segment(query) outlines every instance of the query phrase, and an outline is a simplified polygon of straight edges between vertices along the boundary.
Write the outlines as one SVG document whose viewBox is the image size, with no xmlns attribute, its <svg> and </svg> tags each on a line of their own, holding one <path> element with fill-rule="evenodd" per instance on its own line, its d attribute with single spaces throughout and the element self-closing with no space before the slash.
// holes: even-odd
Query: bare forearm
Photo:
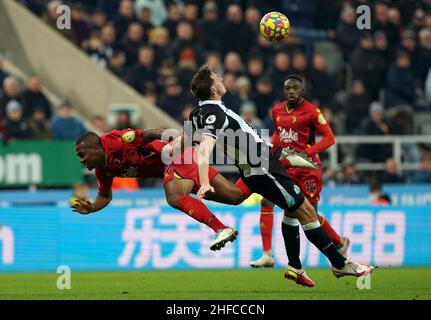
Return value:
<svg viewBox="0 0 431 320">
<path fill-rule="evenodd" d="M 112 198 L 112 191 L 105 194 L 98 193 L 95 200 L 92 203 L 91 208 L 91 212 L 95 212 L 100 210 L 104 208 L 111 202 Z"/>
</svg>

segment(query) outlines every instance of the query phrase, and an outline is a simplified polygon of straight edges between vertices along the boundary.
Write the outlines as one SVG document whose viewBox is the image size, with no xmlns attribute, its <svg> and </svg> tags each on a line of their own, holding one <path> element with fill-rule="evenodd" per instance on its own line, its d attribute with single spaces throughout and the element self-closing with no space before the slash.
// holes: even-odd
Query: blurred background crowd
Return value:
<svg viewBox="0 0 431 320">
<path fill-rule="evenodd" d="M 110 71 L 179 122 L 187 119 L 196 102 L 189 92 L 189 81 L 197 69 L 205 62 L 223 76 L 228 92 L 222 100 L 257 129 L 268 128 L 272 134 L 271 107 L 283 99 L 282 91 L 284 79 L 293 72 L 306 80 L 306 98 L 320 107 L 336 135 L 400 135 L 431 134 L 429 116 L 431 101 L 431 0 L 416 1 L 408 0 L 391 1 L 283 0 L 194 1 L 168 0 L 107 0 L 69 1 L 19 0 L 54 29 L 61 33 L 84 52 L 100 67 Z M 3 71 L 0 57 L 0 135 L 5 142 L 11 139 L 74 139 L 87 130 L 82 120 L 72 115 L 73 106 L 66 100 L 59 106 L 52 106 L 41 90 L 40 78 L 35 74 L 25 83 Z M 326 183 L 361 183 L 371 181 L 367 174 L 359 174 L 355 167 L 357 161 L 385 162 L 385 170 L 378 174 L 380 183 L 431 182 L 431 160 L 429 144 L 411 144 L 403 147 L 403 158 L 412 162 L 420 162 L 420 169 L 408 175 L 399 173 L 398 164 L 394 161 L 391 146 L 384 144 L 360 144 L 355 147 L 356 160 L 344 155 L 344 165 L 337 173 L 326 169 L 325 178 Z M 259 35 L 258 24 L 262 15 L 270 11 L 281 11 L 290 18 L 292 32 L 286 41 L 275 45 Z M 102 114 L 89 119 L 101 132 L 139 126 L 132 122 L 128 111 L 118 113 L 117 123 L 111 129 Z M 63 3 L 71 6 L 71 30 L 56 29 L 57 7 Z M 356 8 L 364 4 L 371 7 L 371 30 L 359 30 L 356 25 Z"/>
</svg>

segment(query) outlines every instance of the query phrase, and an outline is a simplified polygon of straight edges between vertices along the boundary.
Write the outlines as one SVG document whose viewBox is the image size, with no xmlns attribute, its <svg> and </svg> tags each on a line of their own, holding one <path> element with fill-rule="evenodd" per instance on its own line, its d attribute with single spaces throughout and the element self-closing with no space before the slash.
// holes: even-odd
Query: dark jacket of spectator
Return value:
<svg viewBox="0 0 431 320">
<path fill-rule="evenodd" d="M 47 119 L 51 118 L 52 112 L 52 108 L 50 103 L 46 97 L 41 91 L 37 91 L 35 92 L 27 89 L 23 92 L 22 97 L 23 102 L 26 107 L 28 111 L 28 116 L 29 116 L 37 109 L 38 109 L 42 110 L 45 115 Z"/>
<path fill-rule="evenodd" d="M 395 63 L 390 66 L 387 77 L 386 86 L 386 106 L 390 108 L 391 107 L 403 104 L 408 105 L 414 106 L 415 102 L 415 86 L 414 77 L 412 72 L 407 65 L 407 67 Z"/>
</svg>

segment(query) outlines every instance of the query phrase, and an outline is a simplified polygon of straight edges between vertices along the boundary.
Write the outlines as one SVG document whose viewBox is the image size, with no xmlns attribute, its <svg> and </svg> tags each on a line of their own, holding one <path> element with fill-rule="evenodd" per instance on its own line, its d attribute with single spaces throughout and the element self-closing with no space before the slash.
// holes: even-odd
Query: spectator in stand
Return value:
<svg viewBox="0 0 431 320">
<path fill-rule="evenodd" d="M 283 0 L 282 5 L 284 11 L 289 13 L 289 18 L 291 23 L 297 27 L 308 28 L 313 28 L 313 20 L 315 9 L 315 5 L 314 1 L 290 0 Z"/>
<path fill-rule="evenodd" d="M 112 52 L 112 54 L 108 61 L 108 70 L 110 71 L 119 78 L 128 84 L 132 86 L 133 86 L 134 82 L 133 73 L 133 69 L 125 65 L 126 59 L 124 52 L 116 50 Z"/>
<path fill-rule="evenodd" d="M 34 116 L 33 115 L 36 109 L 38 109 L 44 113 L 45 119 L 51 118 L 52 112 L 52 107 L 50 103 L 46 97 L 41 91 L 41 86 L 39 77 L 37 75 L 33 75 L 28 79 L 27 84 L 27 88 L 22 94 L 22 100 L 27 110 L 28 114 L 25 114 L 24 117 Z"/>
<path fill-rule="evenodd" d="M 80 136 L 87 131 L 83 124 L 81 120 L 71 115 L 71 104 L 67 101 L 63 101 L 59 107 L 58 114 L 53 116 L 51 120 L 51 126 L 54 139 L 63 140 L 72 140 L 76 139 Z"/>
<path fill-rule="evenodd" d="M 202 38 L 203 37 L 202 30 L 199 29 L 199 7 L 196 1 L 186 1 L 184 6 L 183 11 L 184 20 L 189 22 L 192 25 L 193 29 L 194 37 L 194 41 L 203 47 L 204 41 Z"/>
<path fill-rule="evenodd" d="M 308 66 L 308 61 L 305 55 L 302 51 L 298 51 L 293 54 L 292 59 L 292 72 L 296 75 L 300 77 L 304 80 L 306 84 L 308 84 L 310 81 Z M 312 87 L 311 85 L 306 85 L 305 88 L 305 92 L 304 97 L 307 99 L 311 100 L 313 96 L 312 93 Z"/>
<path fill-rule="evenodd" d="M 242 105 L 243 103 L 251 100 L 251 83 L 249 79 L 245 76 L 241 76 L 236 79 L 236 81 L 235 86 L 237 90 L 238 95 L 241 102 Z"/>
<path fill-rule="evenodd" d="M 175 118 L 179 114 L 183 107 L 182 102 L 182 91 L 177 79 L 173 77 L 165 81 L 165 86 L 164 91 L 160 94 L 158 103 L 157 104 L 158 106 L 172 117 Z"/>
<path fill-rule="evenodd" d="M 123 39 L 125 36 L 129 28 L 129 25 L 136 20 L 134 13 L 133 2 L 132 0 L 121 0 L 119 5 L 119 9 L 118 14 L 115 15 L 114 24 L 118 39 Z"/>
<path fill-rule="evenodd" d="M 404 183 L 406 182 L 406 178 L 401 174 L 397 163 L 393 158 L 388 158 L 385 162 L 385 166 L 384 171 L 380 174 L 379 181 L 382 183 Z"/>
<path fill-rule="evenodd" d="M 386 74 L 387 72 L 388 66 L 388 62 L 393 59 L 393 53 L 391 49 L 389 47 L 386 33 L 383 31 L 378 31 L 373 34 L 374 41 L 374 47 L 376 51 L 385 62 L 385 68 L 383 73 Z"/>
<path fill-rule="evenodd" d="M 245 57 L 248 52 L 248 48 L 252 45 L 254 35 L 249 33 L 248 28 L 244 22 L 242 9 L 240 5 L 234 3 L 229 5 L 226 11 L 226 20 L 223 29 L 222 34 L 224 49 L 225 54 L 231 51 L 237 52 L 241 57 Z"/>
<path fill-rule="evenodd" d="M 137 61 L 139 49 L 145 44 L 144 39 L 144 34 L 143 29 L 140 23 L 136 22 L 131 22 L 128 27 L 126 36 L 123 39 L 120 44 L 126 56 L 126 65 L 133 66 Z"/>
<path fill-rule="evenodd" d="M 214 51 L 207 53 L 206 62 L 204 62 L 210 66 L 212 71 L 217 74 L 223 74 L 222 65 L 221 59 L 219 53 L 218 53 Z"/>
<path fill-rule="evenodd" d="M 218 9 L 216 3 L 212 2 L 206 2 L 203 8 L 203 15 L 202 19 L 198 23 L 198 27 L 202 34 L 203 46 L 207 51 L 214 51 L 222 54 L 223 47 L 223 43 L 222 32 L 223 25 L 219 18 Z"/>
<path fill-rule="evenodd" d="M 364 135 L 375 135 L 386 136 L 390 134 L 388 122 L 386 120 L 383 115 L 384 110 L 382 106 L 379 102 L 374 102 L 370 104 L 369 113 L 369 118 L 365 120 L 362 125 L 362 129 L 360 133 Z M 382 162 L 386 159 L 391 155 L 391 146 L 386 144 L 362 144 L 358 146 L 357 155 L 358 158 L 363 158 L 367 159 L 372 162 Z"/>
<path fill-rule="evenodd" d="M 100 9 L 97 9 L 92 13 L 90 22 L 91 26 L 90 28 L 95 32 L 100 32 L 103 27 L 103 26 L 107 24 L 108 18 L 105 12 L 106 11 L 104 11 Z"/>
<path fill-rule="evenodd" d="M 240 75 L 244 74 L 244 70 L 241 58 L 237 52 L 232 51 L 228 53 L 227 53 L 224 59 L 224 72 L 227 72 L 232 73 L 236 76 L 240 76 Z"/>
<path fill-rule="evenodd" d="M 21 140 L 22 139 L 32 139 L 32 132 L 27 122 L 23 117 L 23 109 L 21 105 L 18 101 L 12 100 L 7 103 L 6 108 L 6 116 L 5 125 L 8 135 L 9 140 L 17 139 Z"/>
<path fill-rule="evenodd" d="M 427 153 L 423 153 L 421 157 L 420 162 L 420 168 L 412 174 L 411 178 L 411 182 L 414 183 L 431 183 L 431 154 Z"/>
<path fill-rule="evenodd" d="M 338 22 L 340 18 L 342 6 L 341 7 L 342 2 L 335 2 L 332 0 L 319 0 L 314 4 L 315 6 L 313 21 L 313 25 L 315 29 L 326 30 L 328 39 L 333 39 L 335 36 L 335 32 Z"/>
<path fill-rule="evenodd" d="M 144 94 L 149 90 L 156 90 L 157 86 L 157 72 L 156 68 L 154 64 L 154 51 L 152 47 L 148 46 L 144 46 L 139 49 L 138 57 L 138 61 L 133 70 L 133 76 L 134 88 L 141 93 Z"/>
<path fill-rule="evenodd" d="M 417 41 L 415 32 L 411 30 L 407 30 L 402 33 L 400 45 L 397 47 L 398 51 L 403 51 L 409 54 L 410 60 L 410 68 L 416 81 L 420 81 L 421 78 L 423 63 L 419 54 L 418 49 Z"/>
<path fill-rule="evenodd" d="M 420 30 L 426 26 L 426 15 L 425 11 L 421 8 L 416 8 L 413 16 L 409 25 L 407 25 L 407 29 L 414 31 L 415 34 L 418 34 L 419 30 Z"/>
<path fill-rule="evenodd" d="M 357 171 L 355 164 L 351 161 L 347 161 L 343 166 L 341 175 L 337 177 L 338 182 L 342 184 L 346 184 L 350 185 L 355 184 L 360 184 L 364 183 L 362 178 Z"/>
<path fill-rule="evenodd" d="M 431 27 L 426 27 L 428 28 L 423 28 L 419 33 L 419 47 L 418 52 L 419 60 L 421 61 L 420 74 L 420 79 L 422 83 L 421 84 L 425 83 L 426 78 L 428 73 L 428 69 L 429 71 L 431 67 Z"/>
<path fill-rule="evenodd" d="M 131 115 L 129 110 L 119 110 L 117 114 L 117 116 L 115 124 L 113 128 L 112 129 L 122 130 L 130 128 L 135 128 L 135 126 L 132 122 Z"/>
<path fill-rule="evenodd" d="M 399 41 L 399 35 L 398 24 L 396 21 L 397 12 L 399 14 L 398 10 L 395 8 L 389 8 L 387 3 L 383 2 L 384 1 L 380 1 L 375 4 L 374 9 L 374 13 L 372 16 L 374 20 L 372 23 L 372 28 L 373 32 L 379 31 L 383 31 L 387 36 L 388 42 L 390 48 L 394 49 Z M 392 16 L 393 21 L 390 20 L 391 14 Z"/>
<path fill-rule="evenodd" d="M 136 0 L 135 3 L 135 7 L 136 15 L 139 16 L 142 10 L 142 9 L 147 8 L 151 11 L 151 23 L 155 26 L 161 26 L 166 19 L 167 17 L 167 10 L 165 4 L 163 0 Z"/>
<path fill-rule="evenodd" d="M 176 77 L 181 87 L 183 92 L 188 91 L 190 83 L 190 78 L 191 80 L 197 70 L 197 66 L 196 57 L 194 51 L 190 48 L 183 50 L 180 56 L 178 64 L 176 70 Z"/>
<path fill-rule="evenodd" d="M 415 85 L 414 76 L 410 68 L 411 63 L 409 54 L 404 51 L 397 52 L 396 60 L 389 68 L 386 81 L 386 107 L 389 108 L 399 105 L 410 105 L 414 106 L 416 102 Z"/>
<path fill-rule="evenodd" d="M 275 95 L 278 97 L 283 96 L 283 86 L 284 82 L 289 74 L 291 73 L 290 64 L 291 61 L 290 56 L 286 51 L 280 51 L 275 54 L 274 63 L 269 70 L 269 73 L 274 82 L 275 91 Z"/>
<path fill-rule="evenodd" d="M 240 114 L 243 119 L 251 126 L 255 129 L 259 130 L 263 128 L 263 124 L 262 120 L 257 117 L 256 113 L 257 111 L 255 103 L 251 101 L 247 101 L 242 104 L 241 105 L 240 110 Z"/>
<path fill-rule="evenodd" d="M 79 48 L 83 42 L 89 38 L 91 33 L 91 28 L 88 22 L 87 23 L 87 18 L 85 10 L 81 2 L 77 2 L 72 5 L 71 12 L 71 26 L 73 33 L 74 42 L 76 43 Z"/>
<path fill-rule="evenodd" d="M 222 98 L 222 100 L 225 104 L 227 106 L 231 109 L 236 113 L 239 113 L 240 110 L 241 100 L 238 94 L 236 84 L 237 77 L 234 73 L 230 72 L 228 72 L 223 75 L 223 83 L 227 91 L 225 95 Z"/>
<path fill-rule="evenodd" d="M 345 129 L 347 134 L 358 134 L 359 132 L 361 123 L 367 118 L 368 114 L 368 107 L 372 101 L 368 94 L 362 81 L 358 80 L 354 80 L 352 83 L 351 91 L 348 96 L 346 102 L 342 105 L 346 118 Z"/>
<path fill-rule="evenodd" d="M 264 37 L 259 34 L 254 40 L 250 49 L 247 56 L 250 58 L 250 57 L 259 56 L 266 61 L 272 61 L 274 57 L 276 50 L 275 52 L 275 47 L 271 42 L 266 40 Z M 290 34 L 288 38 L 289 39 L 294 36 L 294 34 Z"/>
<path fill-rule="evenodd" d="M 343 53 L 344 60 L 349 62 L 350 55 L 356 46 L 359 41 L 359 31 L 356 25 L 356 17 L 355 10 L 350 5 L 346 5 L 342 11 L 340 20 L 337 25 L 336 32 L 336 41 L 338 45 Z"/>
<path fill-rule="evenodd" d="M 195 107 L 194 104 L 186 104 L 181 112 L 180 117 L 179 115 L 176 119 L 181 125 L 185 122 L 188 122 L 189 120 L 190 113 L 192 112 Z"/>
<path fill-rule="evenodd" d="M 377 181 L 373 181 L 370 185 L 369 192 L 370 199 L 370 203 L 375 206 L 384 206 L 389 205 L 391 204 L 391 200 L 389 196 L 388 195 L 383 193 L 381 183 Z"/>
<path fill-rule="evenodd" d="M 4 81 L 9 75 L 3 68 L 4 62 L 3 58 L 0 55 L 0 84 L 1 86 L 4 82 Z M 1 97 L 2 89 L 2 88 L 0 88 L 0 95 Z"/>
<path fill-rule="evenodd" d="M 176 38 L 177 30 L 177 24 L 181 21 L 182 17 L 181 10 L 178 3 L 176 2 L 171 2 L 168 6 L 168 16 L 166 20 L 163 24 L 163 27 L 167 28 L 169 32 L 171 40 Z"/>
<path fill-rule="evenodd" d="M 63 5 L 63 1 L 54 0 L 50 1 L 47 5 L 46 10 L 42 18 L 50 27 L 58 32 L 59 32 L 68 39 L 72 41 L 74 40 L 73 30 L 65 28 L 66 29 L 61 30 L 57 28 L 57 20 L 60 16 L 60 11 L 57 12 L 57 8 L 62 5 Z"/>
<path fill-rule="evenodd" d="M 267 114 L 268 109 L 272 107 L 275 99 L 273 82 L 271 78 L 267 76 L 262 76 L 257 82 L 256 86 L 256 90 L 257 91 L 253 92 L 252 99 L 256 104 L 257 108 L 257 116 L 260 118 L 264 118 Z"/>
<path fill-rule="evenodd" d="M 360 80 L 364 83 L 368 93 L 373 100 L 377 100 L 380 88 L 382 87 L 384 80 L 385 62 L 381 57 L 378 52 L 374 50 L 374 45 L 372 36 L 368 33 L 364 33 L 361 37 L 360 44 L 353 52 L 350 59 L 352 68 L 353 78 Z"/>
<path fill-rule="evenodd" d="M 100 115 L 96 115 L 92 117 L 92 125 L 103 134 L 108 132 L 108 127 L 106 121 L 104 117 Z"/>
<path fill-rule="evenodd" d="M 202 47 L 197 43 L 193 41 L 194 35 L 193 28 L 190 22 L 184 21 L 178 22 L 177 29 L 177 36 L 173 42 L 170 49 L 170 53 L 174 59 L 175 62 L 178 62 L 181 54 L 184 50 L 192 50 L 197 60 L 197 64 L 200 65 L 205 61 L 205 53 Z"/>
<path fill-rule="evenodd" d="M 8 76 L 10 77 L 5 78 L 3 82 L 3 94 L 0 98 L 0 118 L 5 117 L 6 115 L 6 107 L 9 101 L 16 101 L 22 106 L 20 107 L 24 109 L 21 111 L 25 114 L 28 114 L 27 113 L 22 97 L 19 93 L 19 87 L 18 80 L 12 76 Z"/>
<path fill-rule="evenodd" d="M 246 8 L 245 13 L 245 23 L 248 29 L 248 32 L 253 35 L 252 36 L 253 39 L 256 39 L 256 36 L 259 34 L 259 30 L 257 26 L 256 27 L 256 22 L 261 20 L 262 16 L 262 14 L 257 7 L 250 6 Z"/>
<path fill-rule="evenodd" d="M 157 69 L 161 67 L 162 62 L 172 58 L 169 55 L 169 47 L 170 43 L 169 32 L 167 28 L 161 27 L 153 29 L 150 35 L 149 42 L 154 50 L 154 63 Z"/>
<path fill-rule="evenodd" d="M 258 79 L 263 76 L 264 72 L 264 62 L 261 56 L 257 55 L 249 58 L 247 65 L 247 76 L 251 82 L 252 88 L 252 92 L 255 92 Z"/>
<path fill-rule="evenodd" d="M 33 109 L 33 113 L 28 123 L 30 130 L 31 128 L 32 134 L 32 139 L 43 140 L 48 140 L 52 139 L 51 125 L 50 124 L 46 117 L 44 109 L 40 107 L 36 107 Z"/>
<path fill-rule="evenodd" d="M 334 94 L 337 88 L 336 83 L 336 79 L 327 72 L 326 60 L 324 56 L 318 53 L 314 53 L 312 60 L 312 65 L 309 71 L 310 84 L 312 87 L 313 97 L 319 100 L 319 106 L 325 106 L 334 109 Z"/>
</svg>

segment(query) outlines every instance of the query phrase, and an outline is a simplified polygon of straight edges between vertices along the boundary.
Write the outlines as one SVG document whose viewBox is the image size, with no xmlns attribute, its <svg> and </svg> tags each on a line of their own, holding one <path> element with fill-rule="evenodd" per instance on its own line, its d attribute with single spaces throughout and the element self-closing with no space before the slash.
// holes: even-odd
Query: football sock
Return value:
<svg viewBox="0 0 431 320">
<path fill-rule="evenodd" d="M 335 246 L 331 241 L 328 235 L 320 225 L 321 224 L 317 221 L 308 224 L 302 225 L 303 230 L 309 241 L 313 243 L 329 260 L 334 268 L 340 269 L 344 267 L 346 258 L 343 257 L 338 251 Z"/>
<path fill-rule="evenodd" d="M 237 180 L 236 185 L 241 191 L 245 196 L 247 198 L 253 193 L 246 185 L 242 179 L 241 178 Z"/>
<path fill-rule="evenodd" d="M 335 231 L 329 223 L 323 216 L 319 215 L 318 214 L 318 219 L 323 229 L 325 230 L 329 237 L 336 247 L 339 247 L 341 244 L 341 239 L 337 232 Z"/>
<path fill-rule="evenodd" d="M 299 257 L 300 251 L 300 243 L 299 222 L 297 219 L 291 218 L 284 216 L 282 223 L 282 233 L 285 245 L 286 252 L 288 257 L 288 261 L 289 265 L 296 269 L 302 269 L 302 265 Z"/>
<path fill-rule="evenodd" d="M 214 214 L 207 208 L 205 204 L 197 199 L 190 196 L 183 196 L 179 198 L 178 205 L 178 209 L 187 214 L 196 220 L 207 225 L 216 232 L 221 229 L 228 228 L 224 224 L 220 222 Z"/>
<path fill-rule="evenodd" d="M 274 215 L 273 214 L 273 208 L 271 207 L 265 206 L 261 206 L 260 225 L 260 231 L 262 239 L 262 243 L 263 251 L 266 252 L 271 251 L 272 245 L 272 239 L 273 219 Z"/>
</svg>

